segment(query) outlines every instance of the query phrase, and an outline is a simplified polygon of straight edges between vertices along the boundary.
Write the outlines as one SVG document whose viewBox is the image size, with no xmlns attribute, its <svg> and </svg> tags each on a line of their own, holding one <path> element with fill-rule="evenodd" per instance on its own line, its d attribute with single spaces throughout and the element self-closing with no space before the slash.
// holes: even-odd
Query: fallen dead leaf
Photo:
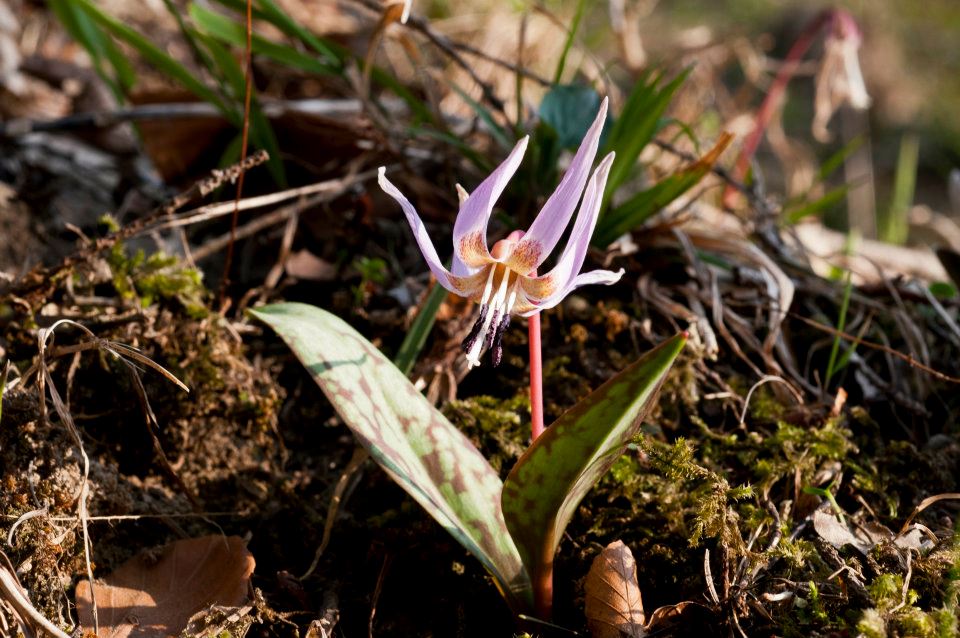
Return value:
<svg viewBox="0 0 960 638">
<path fill-rule="evenodd" d="M 607 546 L 593 562 L 585 583 L 585 612 L 592 638 L 641 638 L 647 635 L 643 625 L 645 621 L 641 593 L 637 581 L 635 560 L 630 550 L 623 542 L 618 540 Z"/>
<path fill-rule="evenodd" d="M 875 546 L 882 541 L 893 536 L 889 530 L 884 531 L 880 526 L 875 524 L 856 526 L 843 523 L 832 512 L 821 509 L 813 513 L 813 521 L 814 529 L 820 537 L 838 550 L 845 545 L 851 545 L 865 555 Z"/>
<path fill-rule="evenodd" d="M 94 628 L 91 593 L 95 594 L 100 628 L 99 638 L 160 638 L 179 635 L 195 613 L 213 605 L 237 607 L 247 601 L 255 561 L 240 537 L 207 536 L 177 541 L 157 552 L 144 552 L 129 560 L 101 581 L 94 583 L 92 593 L 89 581 L 81 581 L 76 587 L 76 603 L 81 626 L 90 630 Z"/>
</svg>

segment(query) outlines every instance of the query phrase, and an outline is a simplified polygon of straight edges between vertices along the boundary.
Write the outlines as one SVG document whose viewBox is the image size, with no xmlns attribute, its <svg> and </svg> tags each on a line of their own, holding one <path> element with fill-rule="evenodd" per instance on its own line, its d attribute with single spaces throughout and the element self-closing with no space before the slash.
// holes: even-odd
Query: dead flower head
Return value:
<svg viewBox="0 0 960 638">
<path fill-rule="evenodd" d="M 831 136 L 827 129 L 827 125 L 832 116 L 842 105 L 847 104 L 854 109 L 863 110 L 869 107 L 871 100 L 867 92 L 860 66 L 858 54 L 862 41 L 861 31 L 850 13 L 842 10 L 836 10 L 831 13 L 829 32 L 824 43 L 824 55 L 815 80 L 815 97 L 814 104 L 815 112 L 812 124 L 812 132 L 815 138 L 822 142 L 829 141 Z"/>
</svg>

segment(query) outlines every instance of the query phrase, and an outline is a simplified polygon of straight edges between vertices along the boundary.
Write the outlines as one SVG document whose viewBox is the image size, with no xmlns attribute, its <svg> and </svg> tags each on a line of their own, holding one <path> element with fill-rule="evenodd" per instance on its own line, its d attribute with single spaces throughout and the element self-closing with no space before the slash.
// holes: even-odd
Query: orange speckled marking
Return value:
<svg viewBox="0 0 960 638">
<path fill-rule="evenodd" d="M 512 252 L 505 262 L 509 268 L 520 273 L 528 273 L 534 270 L 539 264 L 543 249 L 542 244 L 538 241 L 522 239 L 517 243 Z"/>
<path fill-rule="evenodd" d="M 456 248 L 460 259 L 469 266 L 475 268 L 484 266 L 492 260 L 487 248 L 484 235 L 479 231 L 475 231 L 466 234 L 461 237 Z"/>
<path fill-rule="evenodd" d="M 451 285 L 460 296 L 473 299 L 478 299 L 481 294 L 489 273 L 488 268 L 483 268 L 475 274 L 465 277 L 461 277 L 450 274 L 448 278 Z"/>
<path fill-rule="evenodd" d="M 541 278 L 525 277 L 521 279 L 521 286 L 525 294 L 529 297 L 539 301 L 547 298 L 554 294 L 558 288 L 556 278 L 549 275 Z"/>
</svg>

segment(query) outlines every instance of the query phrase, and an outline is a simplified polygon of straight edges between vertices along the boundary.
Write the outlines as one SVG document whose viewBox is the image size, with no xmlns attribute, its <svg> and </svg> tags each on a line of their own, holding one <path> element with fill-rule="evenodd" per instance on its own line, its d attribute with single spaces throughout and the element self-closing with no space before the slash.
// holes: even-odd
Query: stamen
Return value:
<svg viewBox="0 0 960 638">
<path fill-rule="evenodd" d="M 510 324 L 512 311 L 517 299 L 517 290 L 519 283 L 519 276 L 512 286 L 508 301 L 506 303 L 502 321 L 497 326 L 491 342 L 491 358 L 493 367 L 497 367 L 501 361 L 502 355 L 502 339 L 505 332 Z"/>
<path fill-rule="evenodd" d="M 496 266 L 490 266 L 490 270 L 488 278 L 480 301 L 481 303 L 481 308 L 485 307 L 489 300 L 492 291 L 492 287 L 494 276 L 496 270 Z"/>
<path fill-rule="evenodd" d="M 489 303 L 489 307 L 477 336 L 470 345 L 466 358 L 471 368 L 480 364 L 479 355 L 485 342 L 489 339 L 492 345 L 492 335 L 497 325 L 494 321 L 495 316 L 499 320 L 504 308 L 504 302 L 507 292 L 508 282 L 510 273 L 504 268 L 503 276 L 496 293 Z M 491 274 L 488 280 L 487 288 L 491 290 L 495 271 L 499 267 L 495 266 L 491 268 Z M 487 290 L 484 291 L 484 302 L 488 297 Z M 491 323 L 495 328 L 491 331 Z"/>
<path fill-rule="evenodd" d="M 487 306 L 481 305 L 478 317 L 476 321 L 468 334 L 462 342 L 461 347 L 464 353 L 468 352 L 478 338 L 487 313 Z"/>
<path fill-rule="evenodd" d="M 496 367 L 500 364 L 502 356 L 502 338 L 511 321 L 509 311 L 503 318 L 502 322 L 496 328 L 491 350 L 491 358 L 493 367 Z"/>
<path fill-rule="evenodd" d="M 500 311 L 495 308 L 489 330 L 485 336 L 485 341 L 486 339 L 488 349 L 493 346 L 496 329 L 499 324 L 500 318 Z"/>
</svg>

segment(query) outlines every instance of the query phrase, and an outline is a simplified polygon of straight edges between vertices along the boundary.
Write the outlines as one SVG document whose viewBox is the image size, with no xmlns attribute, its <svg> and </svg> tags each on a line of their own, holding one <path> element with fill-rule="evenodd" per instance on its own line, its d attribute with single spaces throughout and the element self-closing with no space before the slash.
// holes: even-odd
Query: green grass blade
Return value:
<svg viewBox="0 0 960 638">
<path fill-rule="evenodd" d="M 619 206 L 609 211 L 601 217 L 591 241 L 596 246 L 603 247 L 608 245 L 621 235 L 638 226 L 651 216 L 682 195 L 702 180 L 709 172 L 733 138 L 728 134 L 723 134 L 713 148 L 700 159 L 647 189 L 638 193 Z"/>
<path fill-rule="evenodd" d="M 426 341 L 435 322 L 437 312 L 447 295 L 447 290 L 437 283 L 435 283 L 426 298 L 404 339 L 394 359 L 395 366 L 405 375 L 409 375 L 413 368 L 414 364 Z"/>
<path fill-rule="evenodd" d="M 90 0 L 69 0 L 73 5 L 81 9 L 91 18 L 114 37 L 126 43 L 134 49 L 149 63 L 158 70 L 177 82 L 200 99 L 215 106 L 236 126 L 240 126 L 242 117 L 236 109 L 229 108 L 215 92 L 191 74 L 189 70 L 151 42 L 144 36 L 106 13 Z"/>
<path fill-rule="evenodd" d="M 287 183 L 286 177 L 280 154 L 279 144 L 269 120 L 260 108 L 255 90 L 251 100 L 250 113 L 250 139 L 254 146 L 266 150 L 270 156 L 267 167 L 278 186 L 285 187 Z M 201 41 L 209 53 L 215 68 L 213 69 L 223 80 L 237 102 L 241 103 L 245 100 L 246 82 L 246 74 L 231 52 L 211 36 L 203 32 L 195 32 L 195 36 L 200 43 Z"/>
<path fill-rule="evenodd" d="M 257 34 L 253 34 L 251 40 L 253 52 L 273 60 L 284 66 L 320 75 L 337 73 L 339 71 L 324 61 L 303 53 L 290 46 L 271 41 Z M 246 44 L 246 28 L 245 24 L 196 3 L 189 5 L 189 14 L 194 23 L 207 34 L 227 44 L 243 48 Z"/>
<path fill-rule="evenodd" d="M 503 486 L 502 506 L 507 528 L 516 543 L 528 571 L 536 580 L 550 566 L 564 530 L 583 496 L 617 459 L 641 426 L 642 420 L 651 408 L 673 362 L 686 343 L 686 335 L 680 334 L 663 343 L 604 384 L 565 413 L 534 442 L 511 471 Z"/>
<path fill-rule="evenodd" d="M 341 56 L 331 47 L 331 43 L 325 41 L 312 33 L 293 19 L 271 0 L 254 0 L 254 17 L 269 22 L 285 34 L 299 40 L 319 54 L 324 57 L 327 65 L 342 72 L 343 64 Z M 246 0 L 216 0 L 220 5 L 234 10 L 242 14 L 246 13 Z"/>
<path fill-rule="evenodd" d="M 919 156 L 919 138 L 915 135 L 909 134 L 902 137 L 894 181 L 894 188 L 889 209 L 886 215 L 881 215 L 877 222 L 879 238 L 883 241 L 896 244 L 904 244 L 907 240 L 909 229 L 909 211 L 914 199 L 914 195 L 918 160 Z"/>
<path fill-rule="evenodd" d="M 861 135 L 853 138 L 825 160 L 821 165 L 818 171 L 817 182 L 821 182 L 825 180 L 836 171 L 839 167 L 843 165 L 844 161 L 864 143 L 865 137 Z"/>
<path fill-rule="evenodd" d="M 574 41 L 587 5 L 587 0 L 579 0 L 575 14 L 568 31 L 564 46 L 556 67 L 553 82 L 554 85 L 559 84 L 563 73 L 568 55 Z"/>
<path fill-rule="evenodd" d="M 849 188 L 849 184 L 842 184 L 825 193 L 824 195 L 812 202 L 806 203 L 785 212 L 784 217 L 784 223 L 789 226 L 797 223 L 806 217 L 811 216 L 820 216 L 829 209 L 839 203 L 845 198 Z"/>
<path fill-rule="evenodd" d="M 444 142 L 448 144 L 459 151 L 462 156 L 473 164 L 481 173 L 488 173 L 492 171 L 494 166 L 485 155 L 478 152 L 462 139 L 452 134 L 447 132 L 419 126 L 411 126 L 407 129 L 410 135 L 430 137 Z"/>
<path fill-rule="evenodd" d="M 500 505 L 501 482 L 495 471 L 466 437 L 414 388 L 405 375 L 367 340 L 339 318 L 321 309 L 299 303 L 282 303 L 256 309 L 250 313 L 274 329 L 293 350 L 350 429 L 381 467 L 489 570 L 515 612 L 529 611 L 532 601 L 530 581 L 505 524 Z"/>
<path fill-rule="evenodd" d="M 660 87 L 661 75 L 646 73 L 636 83 L 611 131 L 609 141 L 604 152 L 616 151 L 617 156 L 611 168 L 605 200 L 605 206 L 613 192 L 624 183 L 631 173 L 641 152 L 660 128 L 661 119 L 674 95 L 690 73 L 691 68 L 687 68 L 672 80 Z"/>
<path fill-rule="evenodd" d="M 458 94 L 487 126 L 491 134 L 501 147 L 507 149 L 511 149 L 514 143 L 504 128 L 497 123 L 490 110 L 477 101 L 472 98 L 464 91 L 451 81 L 450 85 L 451 89 Z"/>
<path fill-rule="evenodd" d="M 67 0 L 50 0 L 49 6 L 64 27 L 73 38 L 85 48 L 90 55 L 96 72 L 108 85 L 118 100 L 123 99 L 136 80 L 136 74 L 131 64 L 119 49 L 114 41 L 101 30 L 93 19 L 85 13 L 81 7 Z M 113 75 L 107 73 L 104 62 L 105 60 L 111 64 Z"/>
<path fill-rule="evenodd" d="M 824 383 L 825 387 L 829 386 L 830 381 L 836 370 L 837 359 L 839 352 L 841 337 L 839 333 L 844 331 L 846 323 L 846 318 L 849 307 L 849 303 L 853 286 L 851 277 L 852 275 L 851 271 L 847 271 L 845 278 L 845 285 L 836 328 L 838 332 L 834 337 L 829 357 Z"/>
</svg>

